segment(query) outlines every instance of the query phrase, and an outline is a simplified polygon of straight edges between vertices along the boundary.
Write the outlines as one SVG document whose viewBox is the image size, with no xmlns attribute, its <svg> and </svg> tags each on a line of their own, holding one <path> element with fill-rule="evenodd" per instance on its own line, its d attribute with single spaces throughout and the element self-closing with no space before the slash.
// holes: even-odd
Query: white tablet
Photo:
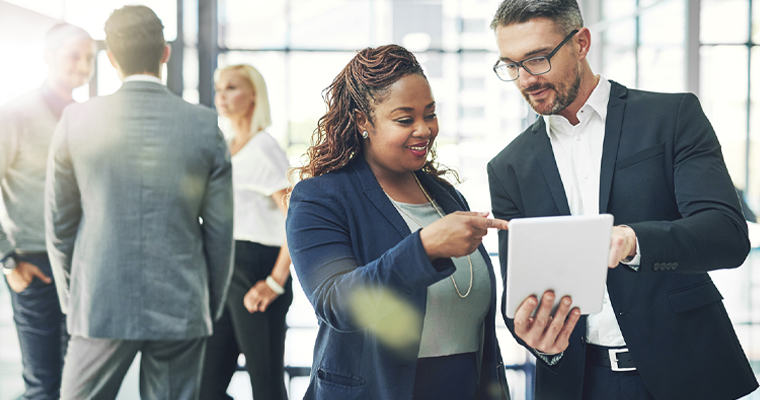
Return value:
<svg viewBox="0 0 760 400">
<path fill-rule="evenodd" d="M 566 295 L 571 295 L 574 307 L 578 307 L 583 315 L 601 312 L 608 267 L 607 264 L 614 216 L 607 214 L 602 215 L 519 218 L 512 219 L 509 224 L 506 287 L 506 309 L 507 317 L 512 318 L 520 304 L 530 295 L 535 295 L 540 301 L 543 293 L 547 290 L 552 289 L 556 296 L 552 311 L 555 312 L 561 298 Z"/>
</svg>

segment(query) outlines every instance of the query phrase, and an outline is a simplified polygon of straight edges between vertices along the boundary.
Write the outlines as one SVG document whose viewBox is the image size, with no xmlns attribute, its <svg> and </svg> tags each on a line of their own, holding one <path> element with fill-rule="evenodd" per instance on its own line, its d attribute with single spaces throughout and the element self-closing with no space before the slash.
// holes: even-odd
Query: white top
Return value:
<svg viewBox="0 0 760 400">
<path fill-rule="evenodd" d="M 599 214 L 599 195 L 601 162 L 607 112 L 611 86 L 605 78 L 600 76 L 599 82 L 587 101 L 577 113 L 579 123 L 574 126 L 565 118 L 558 115 L 544 116 L 554 155 L 572 215 L 588 215 Z M 598 345 L 612 347 L 625 345 L 625 341 L 618 325 L 608 292 L 605 287 L 603 306 L 601 313 L 589 315 L 587 319 L 587 342 Z M 637 257 L 629 265 L 638 265 L 639 259 L 637 245 Z"/>
<path fill-rule="evenodd" d="M 438 357 L 479 351 L 482 345 L 483 330 L 485 318 L 490 308 L 491 284 L 488 267 L 477 248 L 469 257 L 452 258 L 456 269 L 453 275 L 460 293 L 466 293 L 470 284 L 470 259 L 473 267 L 473 283 L 471 291 L 464 299 L 458 295 L 450 276 L 441 280 L 428 287 L 426 307 L 418 358 Z M 412 204 L 397 202 L 389 198 L 399 209 L 404 211 L 400 213 L 412 233 L 436 221 L 441 218 L 432 203 Z"/>
<path fill-rule="evenodd" d="M 252 137 L 232 158 L 232 174 L 234 197 L 234 239 L 254 242 L 269 246 L 280 246 L 284 243 L 285 231 L 285 217 L 271 197 L 274 193 L 290 186 L 287 176 L 287 172 L 290 166 L 285 153 L 274 138 L 265 129 Z"/>
</svg>

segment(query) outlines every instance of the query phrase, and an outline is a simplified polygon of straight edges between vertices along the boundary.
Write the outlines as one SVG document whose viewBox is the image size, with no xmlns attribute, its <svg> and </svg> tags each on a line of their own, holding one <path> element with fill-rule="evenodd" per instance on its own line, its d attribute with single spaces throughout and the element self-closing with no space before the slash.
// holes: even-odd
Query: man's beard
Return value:
<svg viewBox="0 0 760 400">
<path fill-rule="evenodd" d="M 536 84 L 521 90 L 524 97 L 537 114 L 542 115 L 553 115 L 558 113 L 563 110 L 573 102 L 577 97 L 581 81 L 581 73 L 576 73 L 575 79 L 569 88 L 564 84 L 559 84 L 560 91 L 555 85 L 549 83 L 541 84 Z M 527 92 L 545 89 L 553 90 L 556 94 L 554 100 L 550 103 L 546 100 L 539 102 L 533 102 Z"/>
</svg>

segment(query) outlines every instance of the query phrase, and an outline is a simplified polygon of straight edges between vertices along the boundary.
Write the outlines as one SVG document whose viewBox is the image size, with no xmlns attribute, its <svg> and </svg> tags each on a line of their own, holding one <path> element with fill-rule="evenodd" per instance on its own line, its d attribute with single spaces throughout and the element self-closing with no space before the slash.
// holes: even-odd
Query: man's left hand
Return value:
<svg viewBox="0 0 760 400">
<path fill-rule="evenodd" d="M 614 226 L 612 230 L 612 235 L 608 263 L 609 268 L 616 268 L 620 262 L 628 258 L 636 255 L 636 234 L 633 229 L 624 225 L 619 226 Z"/>
</svg>

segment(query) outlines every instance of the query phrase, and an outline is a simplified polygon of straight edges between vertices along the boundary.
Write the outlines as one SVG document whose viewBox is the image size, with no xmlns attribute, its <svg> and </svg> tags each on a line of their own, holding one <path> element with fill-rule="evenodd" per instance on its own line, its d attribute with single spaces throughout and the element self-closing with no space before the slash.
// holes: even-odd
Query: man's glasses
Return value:
<svg viewBox="0 0 760 400">
<path fill-rule="evenodd" d="M 519 71 L 521 66 L 527 72 L 533 75 L 539 75 L 547 73 L 551 70 L 551 65 L 550 60 L 556 52 L 576 34 L 580 30 L 573 30 L 553 51 L 546 55 L 534 57 L 518 62 L 511 62 L 507 63 L 500 60 L 493 66 L 493 70 L 500 79 L 508 82 L 513 81 L 519 78 Z"/>
</svg>

